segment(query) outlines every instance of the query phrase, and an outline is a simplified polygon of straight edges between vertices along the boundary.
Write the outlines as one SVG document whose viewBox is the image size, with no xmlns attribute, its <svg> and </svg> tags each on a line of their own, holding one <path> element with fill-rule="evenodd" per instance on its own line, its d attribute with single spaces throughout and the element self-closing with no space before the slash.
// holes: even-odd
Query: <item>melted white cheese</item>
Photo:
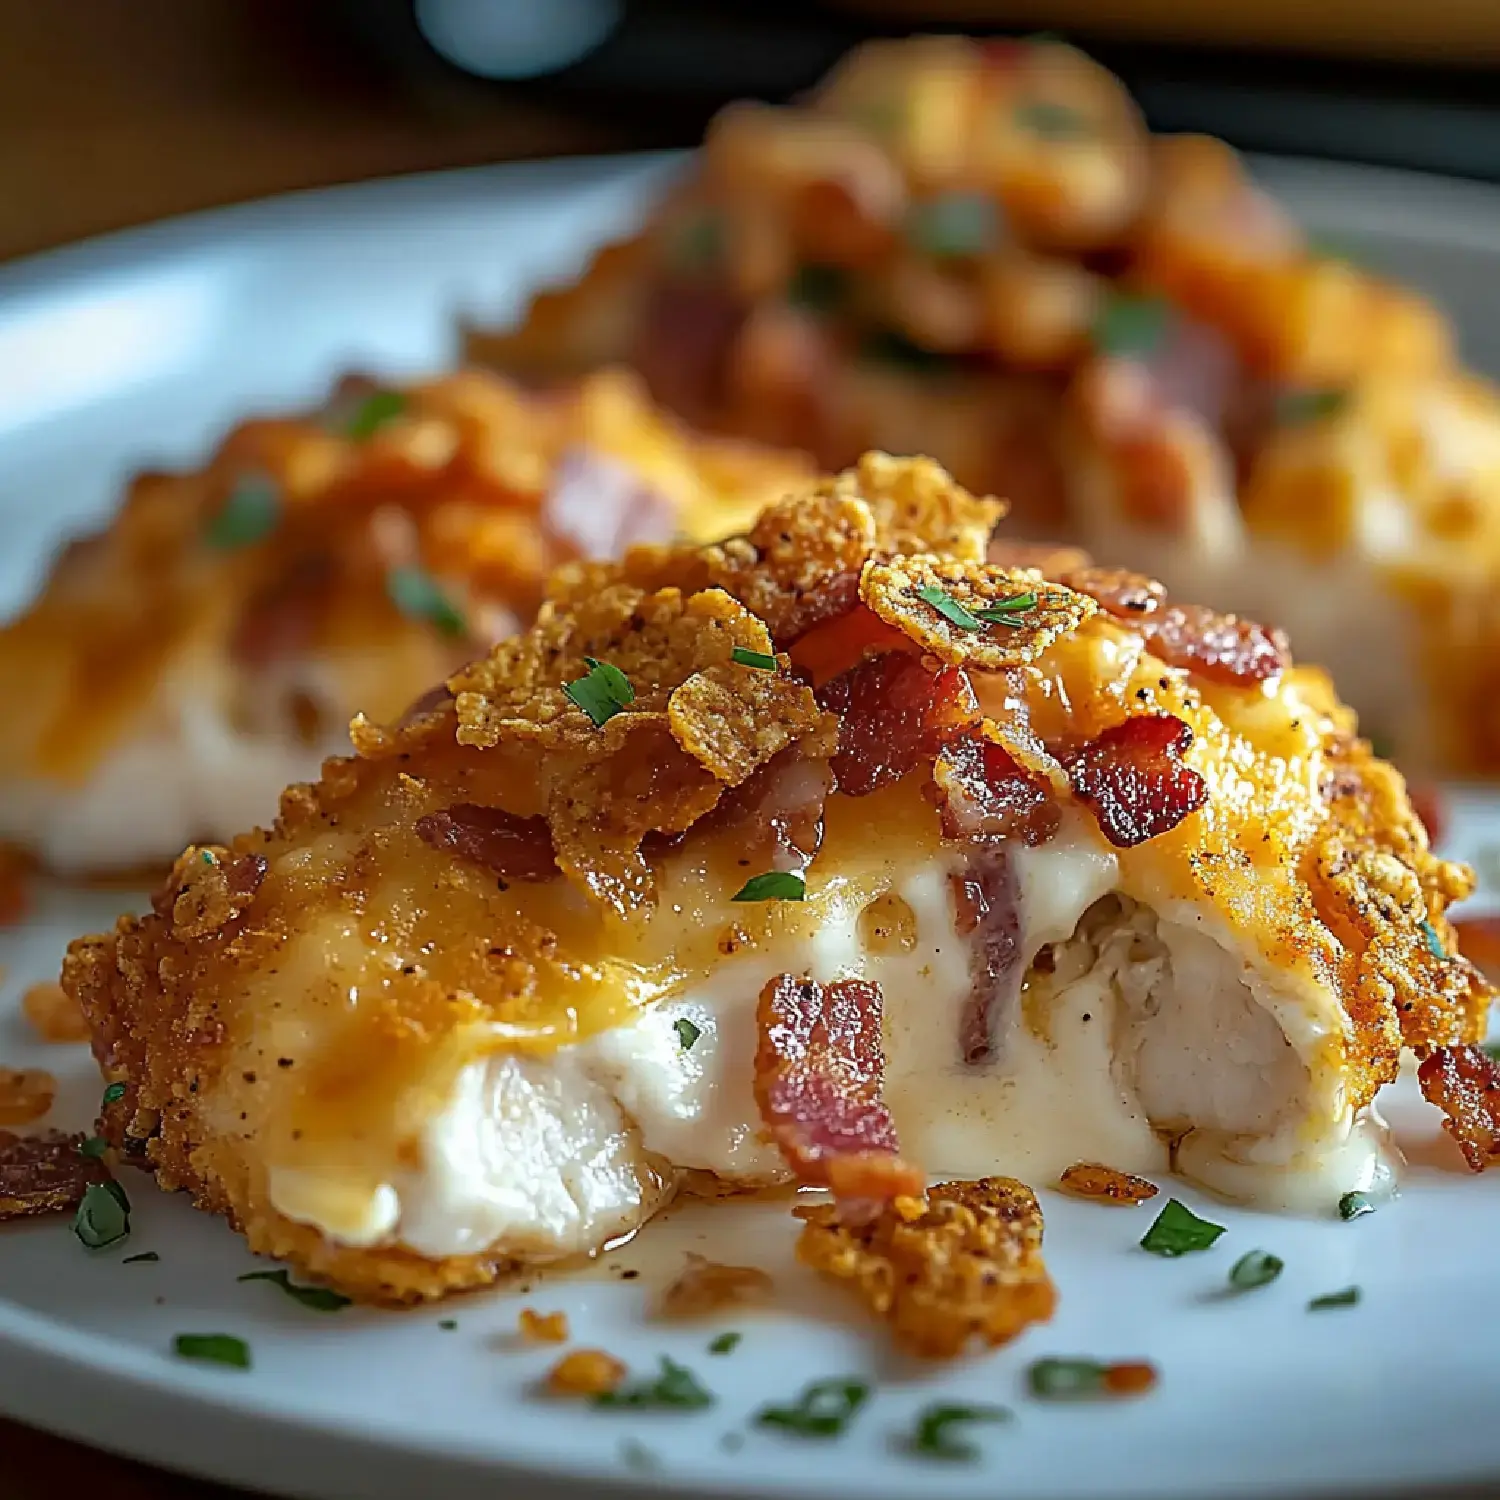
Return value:
<svg viewBox="0 0 1500 1500">
<path fill-rule="evenodd" d="M 1051 844 L 1013 852 L 1020 903 L 1020 952 L 1027 965 L 1049 944 L 1053 958 L 1029 974 L 1026 993 L 1000 1005 L 991 1059 L 975 1066 L 959 1056 L 959 1022 L 971 994 L 970 941 L 958 935 L 952 876 L 963 865 L 959 854 L 938 856 L 904 873 L 894 888 L 915 915 L 916 942 L 870 950 L 861 936 L 857 901 L 834 899 L 814 938 L 784 949 L 746 952 L 719 965 L 707 983 L 667 998 L 632 1022 L 542 1058 L 498 1052 L 468 1065 L 421 1137 L 417 1166 L 398 1168 L 367 1202 L 345 1204 L 295 1174 L 272 1172 L 271 1199 L 280 1211 L 351 1245 L 396 1240 L 426 1256 L 466 1254 L 503 1244 L 507 1252 L 542 1257 L 586 1251 L 641 1223 L 661 1198 L 673 1169 L 700 1169 L 745 1186 L 786 1179 L 784 1162 L 763 1136 L 752 1089 L 757 997 L 769 974 L 806 971 L 825 981 L 856 975 L 880 983 L 885 1002 L 886 1096 L 905 1152 L 936 1178 L 1008 1173 L 1042 1185 L 1080 1159 L 1153 1175 L 1172 1169 L 1230 1197 L 1293 1210 L 1326 1209 L 1345 1190 L 1378 1186 L 1390 1176 L 1377 1119 L 1354 1119 L 1342 1090 L 1340 1015 L 1327 994 L 1306 992 L 1243 956 L 1212 914 L 1163 901 L 1160 915 L 1128 902 L 1095 906 L 1117 886 L 1117 860 L 1086 819 L 1075 813 Z"/>
<path fill-rule="evenodd" d="M 348 738 L 342 731 L 322 744 L 307 747 L 288 734 L 246 733 L 206 694 L 166 689 L 147 726 L 119 740 L 79 785 L 38 777 L 9 779 L 0 785 L 0 838 L 32 850 L 53 871 L 67 875 L 168 864 L 189 842 L 226 841 L 245 828 L 263 825 L 274 817 L 282 790 L 289 784 L 315 777 L 324 756 L 348 752 Z"/>
</svg>

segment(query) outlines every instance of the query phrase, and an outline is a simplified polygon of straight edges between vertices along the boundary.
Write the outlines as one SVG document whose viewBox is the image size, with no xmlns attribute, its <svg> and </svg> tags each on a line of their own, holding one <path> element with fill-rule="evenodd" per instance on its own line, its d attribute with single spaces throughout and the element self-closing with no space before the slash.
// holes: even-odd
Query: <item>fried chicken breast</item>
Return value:
<svg viewBox="0 0 1500 1500">
<path fill-rule="evenodd" d="M 293 1260 L 358 1296 L 410 1300 L 486 1283 L 511 1266 L 592 1250 L 649 1219 L 689 1173 L 741 1187 L 799 1179 L 854 1201 L 906 1201 L 928 1179 L 1006 1174 L 1047 1181 L 1078 1160 L 1151 1175 L 1171 1170 L 1242 1201 L 1326 1213 L 1346 1190 L 1378 1186 L 1395 1167 L 1371 1107 L 1406 1046 L 1433 1060 L 1474 1054 L 1491 991 L 1458 952 L 1444 909 L 1470 889 L 1468 872 L 1433 856 L 1395 770 L 1372 757 L 1320 669 L 1294 665 L 1276 632 L 1171 599 L 1151 581 L 1062 557 L 1050 568 L 984 560 L 1000 505 L 971 497 L 931 462 L 877 455 L 768 509 L 747 533 L 714 546 L 653 546 L 559 571 L 535 625 L 467 667 L 390 728 L 355 720 L 355 753 L 285 795 L 275 827 L 184 852 L 148 914 L 72 944 L 62 978 L 88 1018 L 104 1075 L 125 1087 L 99 1128 L 123 1153 L 239 1226 L 255 1250 Z"/>
<path fill-rule="evenodd" d="M 559 372 L 628 356 L 667 404 L 706 427 L 804 447 L 835 468 L 868 447 L 933 454 L 969 487 L 1010 496 L 1017 530 L 1069 542 L 1162 579 L 1175 592 L 1283 625 L 1303 658 L 1324 662 L 1365 724 L 1411 770 L 1468 775 L 1500 770 L 1493 608 L 1500 506 L 1500 394 L 1458 366 L 1448 323 L 1425 299 L 1310 241 L 1224 144 L 1201 136 L 1150 136 L 1118 81 L 1070 47 L 922 36 L 860 47 L 810 97 L 787 108 L 735 105 L 713 122 L 693 172 L 631 243 L 609 247 L 577 285 L 539 295 L 519 329 L 471 333 L 474 356 L 515 370 Z"/>
<path fill-rule="evenodd" d="M 356 711 L 391 719 L 417 694 L 534 614 L 548 570 L 568 558 L 612 556 L 635 541 L 721 534 L 806 471 L 798 459 L 693 437 L 652 408 L 633 376 L 609 371 L 547 396 L 532 395 L 489 374 L 464 372 L 398 390 L 349 381 L 318 414 L 244 422 L 199 472 L 139 476 L 111 527 L 66 549 L 36 604 L 0 633 L 0 682 L 11 706 L 0 729 L 0 837 L 23 844 L 63 873 L 168 863 L 189 839 L 224 838 L 271 815 L 286 783 L 315 773 L 323 756 L 348 745 L 343 728 Z"/>
</svg>

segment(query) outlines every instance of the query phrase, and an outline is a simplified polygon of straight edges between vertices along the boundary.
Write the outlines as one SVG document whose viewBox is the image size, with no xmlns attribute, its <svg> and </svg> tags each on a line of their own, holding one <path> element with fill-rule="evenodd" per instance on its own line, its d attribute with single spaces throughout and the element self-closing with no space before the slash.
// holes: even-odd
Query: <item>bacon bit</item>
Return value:
<svg viewBox="0 0 1500 1500">
<path fill-rule="evenodd" d="M 944 744 L 934 765 L 934 786 L 940 798 L 942 832 L 945 838 L 979 843 L 990 843 L 1016 838 L 1033 847 L 1049 842 L 1059 828 L 1061 813 L 1048 787 L 1039 785 L 1022 770 L 1005 748 L 973 730 Z"/>
<path fill-rule="evenodd" d="M 529 1308 L 523 1308 L 518 1315 L 518 1330 L 522 1338 L 532 1343 L 565 1343 L 569 1336 L 569 1326 L 567 1316 L 563 1311 L 541 1314 Z"/>
<path fill-rule="evenodd" d="M 0 843 L 0 926 L 8 926 L 20 922 L 29 913 L 30 901 L 27 879 L 34 863 L 25 852 L 13 846 Z"/>
<path fill-rule="evenodd" d="M 601 1395 L 617 1389 L 627 1374 L 626 1364 L 604 1351 L 595 1349 L 580 1349 L 568 1353 L 549 1371 L 545 1382 L 547 1390 L 555 1395 L 588 1397 Z"/>
<path fill-rule="evenodd" d="M 1105 1392 L 1111 1395 L 1128 1396 L 1145 1394 L 1155 1387 L 1159 1378 L 1156 1368 L 1147 1361 L 1129 1361 L 1106 1365 L 1102 1375 L 1102 1382 Z"/>
<path fill-rule="evenodd" d="M 0 1221 L 45 1213 L 64 1212 L 76 1206 L 89 1185 L 106 1181 L 108 1173 L 100 1162 L 81 1153 L 84 1136 L 53 1131 L 26 1136 L 0 1130 Z"/>
<path fill-rule="evenodd" d="M 1470 1044 L 1436 1048 L 1419 1064 L 1418 1077 L 1424 1097 L 1447 1115 L 1444 1126 L 1459 1146 L 1471 1171 L 1480 1172 L 1500 1154 L 1500 1064 L 1479 1046 Z"/>
<path fill-rule="evenodd" d="M 336 564 L 328 553 L 314 552 L 297 557 L 275 580 L 247 599 L 228 646 L 231 658 L 248 669 L 262 670 L 304 653 L 316 636 L 334 592 Z"/>
<path fill-rule="evenodd" d="M 900 779 L 934 754 L 948 731 L 979 718 L 977 703 L 967 675 L 962 670 L 950 668 L 934 674 L 926 670 L 916 656 L 903 652 L 893 652 L 866 660 L 825 685 L 817 694 L 819 705 L 840 715 L 838 749 L 831 762 L 838 791 L 847 796 L 864 796 Z"/>
<path fill-rule="evenodd" d="M 1135 1206 L 1156 1196 L 1160 1188 L 1146 1179 L 1099 1164 L 1080 1162 L 1066 1169 L 1059 1179 L 1058 1188 L 1076 1197 L 1122 1205 Z"/>
<path fill-rule="evenodd" d="M 769 1274 L 758 1268 L 717 1263 L 692 1252 L 686 1252 L 684 1268 L 662 1295 L 658 1308 L 659 1315 L 667 1318 L 690 1319 L 712 1315 L 728 1307 L 763 1303 L 769 1300 L 774 1290 L 774 1283 Z"/>
<path fill-rule="evenodd" d="M 725 796 L 696 827 L 696 832 L 710 837 L 732 829 L 747 858 L 765 869 L 806 868 L 822 845 L 825 803 L 833 787 L 833 773 L 827 761 L 805 755 L 801 746 L 792 746 L 780 753 Z"/>
<path fill-rule="evenodd" d="M 57 1084 L 53 1074 L 35 1069 L 14 1070 L 0 1067 L 0 1124 L 6 1125 L 30 1123 L 44 1116 L 51 1108 L 56 1095 Z"/>
<path fill-rule="evenodd" d="M 1091 597 L 1112 617 L 1129 621 L 1136 621 L 1162 610 L 1166 600 L 1166 591 L 1160 583 L 1143 575 L 1124 569 L 1093 566 L 1084 566 L 1063 573 L 1060 579 L 1065 585 Z"/>
<path fill-rule="evenodd" d="M 179 856 L 165 885 L 153 896 L 153 906 L 159 915 L 170 917 L 175 936 L 191 939 L 218 934 L 240 915 L 257 893 L 268 869 L 267 859 L 257 853 L 234 856 L 222 846 L 190 846 Z"/>
<path fill-rule="evenodd" d="M 1491 914 L 1484 916 L 1452 920 L 1452 926 L 1457 937 L 1459 950 L 1492 980 L 1500 976 L 1500 914 Z"/>
<path fill-rule="evenodd" d="M 959 1020 L 959 1051 L 966 1064 L 981 1065 L 992 1053 L 996 1019 L 1020 987 L 1018 889 L 1007 851 L 1002 848 L 977 854 L 964 873 L 953 875 L 957 932 L 970 940 L 971 987 Z"/>
<path fill-rule="evenodd" d="M 503 878 L 527 882 L 543 882 L 559 876 L 549 824 L 544 816 L 521 818 L 497 808 L 463 802 L 419 818 L 415 826 L 419 838 L 435 850 L 454 852 L 458 857 L 488 869 Z"/>
<path fill-rule="evenodd" d="M 757 1011 L 758 1039 L 753 1090 L 763 1121 L 793 1171 L 804 1182 L 830 1186 L 839 1197 L 874 1201 L 922 1192 L 922 1175 L 899 1157 L 895 1126 L 883 1101 L 882 994 L 877 984 L 847 978 L 823 987 L 814 979 L 784 973 L 770 980 L 760 994 Z"/>
<path fill-rule="evenodd" d="M 584 559 L 615 558 L 632 545 L 670 540 L 675 530 L 676 511 L 669 497 L 648 485 L 628 465 L 586 446 L 569 449 L 559 460 L 540 514 L 543 525 Z"/>
<path fill-rule="evenodd" d="M 56 981 L 46 981 L 30 986 L 22 995 L 21 1002 L 24 1013 L 40 1037 L 48 1043 L 73 1043 L 88 1041 L 92 1033 L 78 1003 Z"/>
<path fill-rule="evenodd" d="M 1090 807 L 1104 836 L 1116 847 L 1131 848 L 1168 832 L 1207 802 L 1207 786 L 1199 773 L 1181 762 L 1181 753 L 1192 743 L 1192 731 L 1186 723 L 1170 715 L 1141 715 L 1111 727 L 1065 759 L 1069 777 L 1077 796 Z"/>
<path fill-rule="evenodd" d="M 1220 614 L 1202 605 L 1169 605 L 1158 614 L 1151 615 L 1139 630 L 1149 649 L 1170 666 L 1182 668 L 1213 681 L 1229 685 L 1246 686 L 1272 678 L 1286 669 L 1291 663 L 1290 649 L 1284 633 L 1235 616 Z"/>
<path fill-rule="evenodd" d="M 896 1342 L 912 1353 L 929 1358 L 957 1358 L 975 1338 L 992 1347 L 1009 1341 L 1031 1324 L 1051 1318 L 1057 1297 L 1041 1256 L 1042 1216 L 1033 1192 L 1013 1179 L 992 1178 L 933 1187 L 925 1205 L 900 1200 L 887 1204 L 874 1218 L 853 1225 L 831 1204 L 795 1211 L 805 1224 L 797 1246 L 798 1259 L 826 1276 L 848 1283 L 874 1313 L 888 1321 Z"/>
<path fill-rule="evenodd" d="M 841 575 L 853 579 L 856 591 L 854 605 L 834 618 L 815 625 L 795 640 L 788 649 L 793 667 L 810 675 L 814 686 L 819 687 L 870 657 L 893 651 L 919 652 L 919 648 L 901 631 L 885 622 L 857 598 L 858 574 Z"/>
<path fill-rule="evenodd" d="M 1435 846 L 1441 842 L 1446 831 L 1446 807 L 1441 787 L 1430 785 L 1408 786 L 1408 795 L 1413 810 L 1426 829 L 1430 843 Z"/>
</svg>

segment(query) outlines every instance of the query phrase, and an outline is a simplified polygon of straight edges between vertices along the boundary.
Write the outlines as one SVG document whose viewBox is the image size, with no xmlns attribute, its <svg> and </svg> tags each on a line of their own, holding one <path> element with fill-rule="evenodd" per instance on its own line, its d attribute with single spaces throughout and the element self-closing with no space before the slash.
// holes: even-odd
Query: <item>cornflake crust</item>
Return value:
<svg viewBox="0 0 1500 1500">
<path fill-rule="evenodd" d="M 899 1198 L 887 1203 L 874 1218 L 847 1220 L 835 1204 L 796 1210 L 805 1225 L 798 1242 L 797 1257 L 822 1275 L 847 1284 L 872 1312 L 888 1323 L 896 1343 L 913 1354 L 936 1359 L 957 1358 L 974 1342 L 993 1347 L 1010 1341 L 1032 1324 L 1051 1319 L 1058 1297 L 1041 1256 L 1043 1221 L 1034 1193 L 1009 1177 L 936 1185 L 923 1200 Z"/>
<path fill-rule="evenodd" d="M 359 1297 L 404 1302 L 492 1282 L 535 1253 L 504 1239 L 479 1254 L 426 1258 L 395 1242 L 352 1248 L 272 1207 L 266 1166 L 304 1101 L 335 1099 L 334 1125 L 356 1101 L 369 1128 L 403 1139 L 392 1101 L 439 1058 L 456 1068 L 500 1048 L 539 1058 L 636 1013 L 639 977 L 704 964 L 754 947 L 744 928 L 799 922 L 800 869 L 817 885 L 826 807 L 856 814 L 858 800 L 906 778 L 935 804 L 931 837 L 963 837 L 977 854 L 959 899 L 959 935 L 1002 962 L 1005 933 L 985 930 L 993 833 L 1044 846 L 1067 818 L 1089 818 L 1114 847 L 1123 892 L 1148 888 L 1209 912 L 1270 964 L 1344 1009 L 1327 1067 L 1355 1111 L 1397 1074 L 1403 1045 L 1431 1063 L 1432 1087 L 1481 1166 L 1490 1160 L 1489 1087 L 1471 1063 L 1493 993 L 1458 950 L 1446 909 L 1471 891 L 1471 872 L 1434 856 L 1397 772 L 1374 757 L 1321 671 L 1283 660 L 1270 636 L 1184 608 L 1159 589 L 1061 557 L 1081 588 L 1035 567 L 996 569 L 982 561 L 998 505 L 969 496 L 930 463 L 870 454 L 854 469 L 771 505 L 745 534 L 712 544 L 637 547 L 616 564 L 577 564 L 555 577 L 539 621 L 384 726 L 355 722 L 355 756 L 328 760 L 318 783 L 288 789 L 275 828 L 184 852 L 147 914 L 71 945 L 62 982 L 88 1019 L 104 1077 L 123 1086 L 99 1127 L 114 1148 L 241 1227 L 255 1252 L 290 1260 Z M 883 1095 L 878 986 L 814 975 L 821 1002 L 801 1004 L 803 975 L 765 975 L 756 1075 L 761 1121 L 795 1175 L 831 1187 L 851 1225 L 825 1220 L 807 1242 L 856 1277 L 902 1237 L 893 1201 L 915 1202 L 921 1174 L 902 1157 Z M 993 1308 L 956 1270 L 983 1260 L 1003 1206 L 1023 1226 L 1035 1212 L 1003 1186 L 989 1216 L 956 1189 L 939 1189 L 915 1217 L 962 1248 L 917 1256 L 927 1304 L 956 1279 L 973 1305 L 933 1339 L 950 1346 L 972 1322 L 986 1338 L 1040 1314 L 1046 1273 L 1016 1249 L 1013 1298 Z M 915 628 L 904 598 L 893 625 L 860 596 L 865 579 L 985 580 L 962 597 L 1046 610 L 1046 646 L 1004 622 L 982 622 L 1000 656 L 950 661 L 941 610 Z M 688 865 L 726 895 L 769 873 L 795 886 L 712 932 L 687 932 L 659 891 Z M 324 989 L 287 990 L 291 966 L 378 998 L 351 1029 Z M 677 1168 L 644 1152 L 634 1166 L 643 1221 L 679 1187 Z M 277 1009 L 291 994 L 310 1039 L 284 1045 Z M 1254 649 L 1197 651 L 1177 636 L 1189 627 Z M 1155 623 L 1169 617 L 1181 666 L 1157 656 Z M 915 1303 L 891 1293 L 893 1315 L 917 1342 Z M 984 1040 L 983 1007 L 972 1014 L 976 1055 Z"/>
<path fill-rule="evenodd" d="M 14 1218 L 70 1211 L 80 1202 L 88 1185 L 106 1182 L 108 1174 L 99 1160 L 82 1155 L 83 1135 L 52 1131 L 24 1136 L 0 1130 L 0 1222 Z"/>
</svg>

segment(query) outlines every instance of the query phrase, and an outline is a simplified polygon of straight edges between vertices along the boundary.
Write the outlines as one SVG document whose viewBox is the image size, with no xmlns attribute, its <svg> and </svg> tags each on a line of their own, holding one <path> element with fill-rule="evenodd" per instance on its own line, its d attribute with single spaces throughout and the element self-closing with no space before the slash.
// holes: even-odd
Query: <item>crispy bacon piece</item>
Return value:
<svg viewBox="0 0 1500 1500">
<path fill-rule="evenodd" d="M 332 593 L 336 568 L 333 557 L 324 552 L 308 552 L 290 562 L 285 571 L 249 598 L 237 622 L 228 648 L 234 661 L 252 670 L 263 670 L 306 651 L 321 627 Z"/>
<path fill-rule="evenodd" d="M 879 985 L 849 978 L 824 986 L 809 977 L 782 973 L 769 981 L 760 994 L 757 1013 L 758 1037 L 753 1090 L 764 1123 L 789 1164 L 801 1181 L 829 1186 L 841 1198 L 878 1201 L 922 1192 L 923 1175 L 899 1157 L 896 1129 L 883 1100 L 882 996 Z"/>
<path fill-rule="evenodd" d="M 862 637 L 873 634 L 884 624 L 861 604 L 859 592 L 860 572 L 850 569 L 827 578 L 789 604 L 788 617 L 773 637 L 777 650 L 790 650 L 795 664 L 812 666 L 803 657 L 820 655 L 839 662 L 835 670 L 841 670 L 855 662 L 863 652 L 857 648 L 841 653 L 836 648 L 837 640 L 846 635 Z"/>
<path fill-rule="evenodd" d="M 978 1067 L 992 1056 L 997 1019 L 1018 993 L 1021 981 L 1018 888 L 1007 850 L 1001 848 L 978 853 L 963 874 L 953 876 L 957 932 L 970 942 L 971 989 L 959 1017 L 959 1051 L 965 1063 Z"/>
<path fill-rule="evenodd" d="M 934 765 L 934 782 L 940 801 L 942 831 L 946 838 L 988 844 L 1016 837 L 1031 847 L 1046 843 L 1055 835 L 1062 815 L 1048 788 L 1027 775 L 1004 747 L 972 730 L 944 744 Z"/>
<path fill-rule="evenodd" d="M 157 914 L 171 919 L 174 935 L 189 939 L 202 938 L 227 930 L 231 923 L 238 921 L 257 893 L 268 870 L 267 860 L 260 854 L 233 855 L 222 847 L 189 846 L 178 858 L 165 884 L 153 895 L 152 904 Z"/>
<path fill-rule="evenodd" d="M 978 720 L 979 710 L 969 679 L 961 669 L 949 668 L 933 674 L 908 652 L 890 652 L 861 662 L 818 690 L 819 705 L 840 715 L 838 749 L 831 762 L 838 790 L 848 796 L 864 796 L 894 782 L 934 756 L 945 736 L 958 726 Z"/>
<path fill-rule="evenodd" d="M 463 802 L 419 818 L 415 826 L 418 836 L 433 849 L 450 851 L 461 858 L 489 869 L 502 878 L 530 882 L 547 881 L 559 875 L 549 824 L 544 816 L 521 818 L 497 808 Z"/>
<path fill-rule="evenodd" d="M 76 1206 L 89 1185 L 106 1181 L 108 1174 L 100 1161 L 81 1155 L 82 1135 L 54 1131 L 24 1136 L 0 1130 L 0 1222 L 14 1218 L 66 1211 Z"/>
<path fill-rule="evenodd" d="M 1192 731 L 1186 723 L 1172 715 L 1138 715 L 1113 726 L 1064 759 L 1076 795 L 1090 807 L 1103 834 L 1116 847 L 1131 848 L 1170 831 L 1207 802 L 1207 786 L 1199 773 L 1181 762 L 1181 754 L 1192 742 Z"/>
<path fill-rule="evenodd" d="M 1159 582 L 1126 569 L 1094 566 L 1083 566 L 1063 573 L 1059 580 L 1067 586 L 1090 596 L 1112 617 L 1134 622 L 1162 610 L 1166 600 L 1166 591 Z"/>
<path fill-rule="evenodd" d="M 1500 914 L 1492 913 L 1484 916 L 1459 919 L 1452 922 L 1462 954 L 1474 964 L 1488 977 L 1493 980 L 1500 976 Z"/>
<path fill-rule="evenodd" d="M 561 456 L 539 516 L 543 525 L 585 559 L 613 558 L 634 544 L 669 541 L 675 530 L 675 509 L 670 498 L 645 483 L 626 464 L 590 448 L 579 445 Z"/>
<path fill-rule="evenodd" d="M 1458 1144 L 1470 1169 L 1479 1173 L 1500 1155 L 1500 1064 L 1477 1045 L 1470 1044 L 1435 1048 L 1420 1064 L 1418 1076 L 1424 1097 L 1446 1114 L 1445 1128 Z"/>
<path fill-rule="evenodd" d="M 781 752 L 721 798 L 717 806 L 695 826 L 695 836 L 716 837 L 731 829 L 746 858 L 765 869 L 804 869 L 816 855 L 823 840 L 825 804 L 833 786 L 833 774 L 828 761 L 805 755 L 800 746 L 794 744 Z M 687 835 L 655 835 L 648 840 L 653 848 L 671 847 Z"/>
<path fill-rule="evenodd" d="M 1202 605 L 1170 605 L 1144 622 L 1140 630 L 1149 648 L 1169 665 L 1182 668 L 1214 681 L 1230 685 L 1246 686 L 1274 677 L 1291 665 L 1288 642 L 1283 632 L 1231 615 L 1220 614 Z"/>
<path fill-rule="evenodd" d="M 892 1201 L 873 1219 L 853 1224 L 832 1205 L 797 1210 L 805 1225 L 797 1246 L 798 1259 L 825 1275 L 848 1284 L 876 1315 L 888 1321 L 897 1344 L 924 1358 L 955 1358 L 975 1339 L 991 1347 L 1010 1341 L 1029 1325 L 1052 1317 L 1057 1295 L 1041 1256 L 1042 1216 L 1034 1194 L 1021 1183 L 1002 1177 L 934 1186 L 925 1202 L 905 1198 Z"/>
<path fill-rule="evenodd" d="M 1062 1173 L 1058 1185 L 1061 1190 L 1073 1196 L 1106 1203 L 1135 1206 L 1156 1196 L 1160 1189 L 1148 1180 L 1101 1164 L 1081 1162 L 1071 1166 Z"/>
<path fill-rule="evenodd" d="M 1435 785 L 1408 785 L 1408 796 L 1414 811 L 1426 829 L 1431 844 L 1436 845 L 1442 842 L 1446 829 L 1445 804 L 1442 789 Z"/>
</svg>

